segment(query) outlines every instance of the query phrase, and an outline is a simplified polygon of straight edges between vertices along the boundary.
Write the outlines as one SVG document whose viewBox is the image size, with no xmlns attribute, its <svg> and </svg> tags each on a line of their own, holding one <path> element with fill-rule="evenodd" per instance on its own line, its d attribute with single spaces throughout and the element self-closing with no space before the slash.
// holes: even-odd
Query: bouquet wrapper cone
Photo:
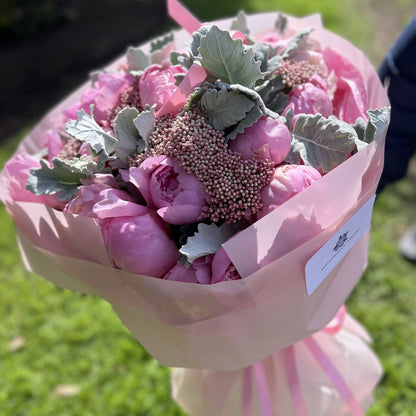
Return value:
<svg viewBox="0 0 416 416">
<path fill-rule="evenodd" d="M 367 345 L 369 338 L 363 327 L 347 314 L 337 328 L 328 327 L 305 339 L 249 367 L 234 371 L 221 371 L 173 368 L 171 380 L 173 399 L 191 416 L 328 416 L 364 416 L 363 410 L 372 403 L 372 392 L 382 375 L 381 367 L 377 358 Z"/>
<path fill-rule="evenodd" d="M 167 366 L 221 370 L 237 370 L 251 365 L 283 349 L 323 328 L 337 312 L 360 278 L 366 266 L 369 229 L 360 239 L 311 296 L 307 294 L 305 280 L 305 263 L 375 192 L 382 169 L 385 131 L 378 134 L 375 141 L 265 217 L 227 242 L 224 247 L 242 276 L 243 280 L 224 282 L 208 286 L 168 281 L 129 273 L 111 267 L 99 225 L 94 219 L 66 214 L 40 204 L 12 201 L 8 192 L 10 181 L 5 170 L 1 174 L 0 195 L 17 227 L 21 252 L 27 268 L 61 287 L 102 297 L 111 304 L 122 322 L 148 351 L 162 364 Z M 344 39 L 318 27 L 312 34 L 311 39 L 320 43 L 321 48 L 332 47 L 339 51 L 359 69 L 365 82 L 369 108 L 374 109 L 388 105 L 387 96 L 374 69 L 361 52 Z M 33 154 L 40 150 L 42 133 L 52 126 L 63 110 L 80 98 L 86 84 L 49 113 L 20 145 L 17 152 Z M 276 15 L 272 13 L 248 16 L 248 25 L 262 33 L 272 30 Z M 320 25 L 318 16 L 304 19 L 289 18 L 289 31 L 294 32 L 300 28 Z M 175 33 L 176 48 L 180 49 L 190 37 L 184 29 Z M 228 30 L 231 20 L 222 20 L 213 23 Z M 123 62 L 122 58 L 108 66 L 112 69 Z"/>
</svg>

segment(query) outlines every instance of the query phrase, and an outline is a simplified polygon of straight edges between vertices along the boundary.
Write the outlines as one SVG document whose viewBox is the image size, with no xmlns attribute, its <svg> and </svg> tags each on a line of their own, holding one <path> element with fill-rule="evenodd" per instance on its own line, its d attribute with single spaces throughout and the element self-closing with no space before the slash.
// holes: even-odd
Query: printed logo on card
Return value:
<svg viewBox="0 0 416 416">
<path fill-rule="evenodd" d="M 307 263 L 305 269 L 306 286 L 308 295 L 311 295 L 319 286 L 336 266 L 344 257 L 370 227 L 372 211 L 375 199 L 375 195 L 363 205 L 336 233 L 315 253 Z"/>
</svg>

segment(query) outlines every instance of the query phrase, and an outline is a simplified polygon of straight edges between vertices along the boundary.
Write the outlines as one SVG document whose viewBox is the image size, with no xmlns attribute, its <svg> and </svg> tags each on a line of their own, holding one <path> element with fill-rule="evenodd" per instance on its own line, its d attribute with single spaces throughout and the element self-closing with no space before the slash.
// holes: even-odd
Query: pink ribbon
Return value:
<svg viewBox="0 0 416 416">
<path fill-rule="evenodd" d="M 286 374 L 286 376 L 296 416 L 309 416 L 309 413 L 307 407 L 301 388 L 299 380 L 298 373 L 296 366 L 295 355 L 295 349 L 294 344 L 283 351 Z"/>
<path fill-rule="evenodd" d="M 323 370 L 327 375 L 343 399 L 347 404 L 352 412 L 352 416 L 365 416 L 365 414 L 351 391 L 347 385 L 344 379 L 333 364 L 328 357 L 313 338 L 312 336 L 305 339 L 304 341 L 307 347 Z"/>
<path fill-rule="evenodd" d="M 198 20 L 194 15 L 190 13 L 187 9 L 176 0 L 167 0 L 167 6 L 168 12 L 171 18 L 177 22 L 181 27 L 191 34 L 196 31 L 198 31 L 202 24 Z"/>
<path fill-rule="evenodd" d="M 338 392 L 350 409 L 353 416 L 365 416 L 365 414 L 342 376 L 325 353 L 321 348 L 312 335 L 303 341 L 308 349 L 322 369 L 327 375 Z M 242 402 L 243 416 L 252 416 L 252 371 L 254 371 L 262 416 L 273 416 L 273 409 L 264 368 L 263 362 L 260 361 L 244 369 L 243 376 L 243 400 Z M 301 388 L 296 365 L 295 352 L 295 344 L 283 350 L 283 354 L 286 376 L 293 405 L 296 416 L 310 416 L 307 407 Z M 335 334 L 341 329 L 346 315 L 346 307 L 343 305 L 334 318 L 322 331 L 329 334 Z"/>
<path fill-rule="evenodd" d="M 207 74 L 205 70 L 199 65 L 193 64 L 182 81 L 168 101 L 159 109 L 157 113 L 157 117 L 167 114 L 177 114 L 179 110 L 183 107 L 186 102 L 188 98 L 194 91 L 197 86 L 201 85 L 206 78 Z"/>
</svg>

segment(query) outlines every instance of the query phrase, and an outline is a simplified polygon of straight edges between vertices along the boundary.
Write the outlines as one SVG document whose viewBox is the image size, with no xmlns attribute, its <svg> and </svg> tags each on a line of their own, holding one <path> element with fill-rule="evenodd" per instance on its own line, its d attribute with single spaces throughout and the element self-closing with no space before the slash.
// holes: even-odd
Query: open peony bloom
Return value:
<svg viewBox="0 0 416 416">
<path fill-rule="evenodd" d="M 211 267 L 212 255 L 208 255 L 195 259 L 192 264 L 188 267 L 182 266 L 184 265 L 177 264 L 163 277 L 165 280 L 178 281 L 192 283 L 207 284 L 211 284 Z"/>
<path fill-rule="evenodd" d="M 151 106 L 156 104 L 156 110 L 158 110 L 169 100 L 176 88 L 176 80 L 174 74 L 187 73 L 181 66 L 169 66 L 165 68 L 159 65 L 151 65 L 144 73 L 141 77 L 139 83 L 140 98 L 143 106 L 147 104 Z"/>
<path fill-rule="evenodd" d="M 120 72 L 113 73 L 102 73 L 98 75 L 98 79 L 95 84 L 94 87 L 89 89 L 82 95 L 81 100 L 65 110 L 64 113 L 69 119 L 77 119 L 76 114 L 77 110 L 82 109 L 88 114 L 90 114 L 90 107 L 92 103 L 94 106 L 93 114 L 96 122 L 100 124 L 107 120 L 109 112 L 113 107 L 117 105 L 119 99 L 120 93 L 132 85 L 135 79 L 131 74 Z"/>
<path fill-rule="evenodd" d="M 329 117 L 333 112 L 332 102 L 326 91 L 326 84 L 318 75 L 314 75 L 311 80 L 311 81 L 296 87 L 289 93 L 289 100 L 283 112 L 284 116 L 291 108 L 295 115 L 303 113 L 308 114 L 315 114 L 319 113 L 325 117 Z"/>
<path fill-rule="evenodd" d="M 151 210 L 146 209 L 144 214 L 132 217 L 120 217 L 109 220 L 106 226 L 104 235 L 108 254 L 116 267 L 129 272 L 144 275 L 155 277 L 163 277 L 175 264 L 179 257 L 179 253 L 175 244 L 170 235 L 168 226 Z"/>
<path fill-rule="evenodd" d="M 138 168 L 130 168 L 130 182 L 136 186 L 146 201 L 148 207 L 157 209 L 157 213 L 168 223 L 177 225 L 195 222 L 203 218 L 202 213 L 207 206 L 207 196 L 203 187 L 202 183 L 197 180 L 194 175 L 185 172 L 174 158 L 164 156 L 148 157 Z"/>
<path fill-rule="evenodd" d="M 223 247 L 221 247 L 215 254 L 211 264 L 212 274 L 212 284 L 219 282 L 241 279 L 241 277 L 233 264 L 230 259 Z"/>
<path fill-rule="evenodd" d="M 291 139 L 289 131 L 285 124 L 280 120 L 269 117 L 263 117 L 250 127 L 245 129 L 243 133 L 238 135 L 234 140 L 230 141 L 229 145 L 230 149 L 234 150 L 242 155 L 243 159 L 249 159 L 253 158 L 262 160 L 269 159 L 277 165 L 283 162 L 290 149 Z"/>
<path fill-rule="evenodd" d="M 261 197 L 264 207 L 262 210 L 257 213 L 257 219 L 261 218 L 283 203 L 297 194 L 317 180 L 321 178 L 321 174 L 314 168 L 310 166 L 300 165 L 285 165 L 276 167 L 273 178 L 270 184 L 263 188 L 261 193 Z"/>
<path fill-rule="evenodd" d="M 60 201 L 57 197 L 57 195 L 42 195 L 38 196 L 26 189 L 26 184 L 28 180 L 30 169 L 39 169 L 41 166 L 38 159 L 28 154 L 18 154 L 8 161 L 5 166 L 5 169 L 7 173 L 8 181 L 7 185 L 9 194 L 14 201 L 29 202 L 34 202 L 44 204 L 53 208 L 59 209 L 63 209 L 67 201 Z"/>
</svg>

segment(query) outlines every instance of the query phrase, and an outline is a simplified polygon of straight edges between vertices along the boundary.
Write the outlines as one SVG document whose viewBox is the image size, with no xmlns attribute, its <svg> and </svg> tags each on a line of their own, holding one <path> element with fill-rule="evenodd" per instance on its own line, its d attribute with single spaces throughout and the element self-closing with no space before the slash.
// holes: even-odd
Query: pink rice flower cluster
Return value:
<svg viewBox="0 0 416 416">
<path fill-rule="evenodd" d="M 204 120 L 202 116 L 194 111 L 179 113 L 176 117 L 169 116 L 160 118 L 156 123 L 156 127 L 149 140 L 149 150 L 136 159 L 136 163 L 139 164 L 149 157 L 164 155 L 175 158 L 187 173 L 195 175 L 196 179 L 203 184 L 205 190 L 208 195 L 209 207 L 203 215 L 215 222 L 222 220 L 229 222 L 236 222 L 248 214 L 254 214 L 263 207 L 260 193 L 262 188 L 269 183 L 273 174 L 273 163 L 269 160 L 248 159 L 244 160 L 242 156 L 228 147 L 224 139 L 224 133 L 216 130 Z"/>
<path fill-rule="evenodd" d="M 318 65 L 312 64 L 306 61 L 301 61 L 283 60 L 275 72 L 276 75 L 281 75 L 283 84 L 289 88 L 293 88 L 309 81 L 314 74 L 318 75 L 323 76 L 322 70 Z"/>
</svg>

